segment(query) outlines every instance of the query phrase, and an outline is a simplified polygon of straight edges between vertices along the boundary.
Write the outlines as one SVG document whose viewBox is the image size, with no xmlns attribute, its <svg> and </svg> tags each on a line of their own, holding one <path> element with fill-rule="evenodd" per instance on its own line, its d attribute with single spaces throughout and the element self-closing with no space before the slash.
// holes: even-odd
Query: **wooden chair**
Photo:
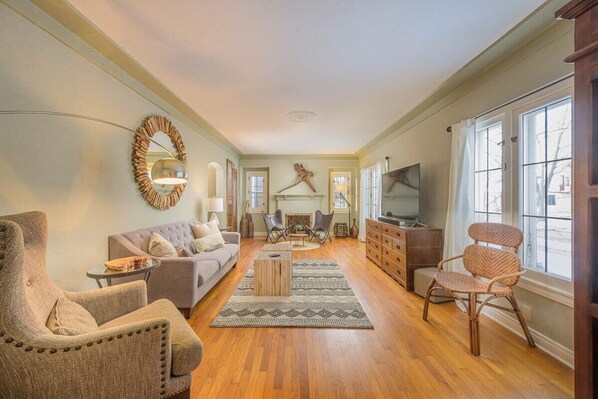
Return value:
<svg viewBox="0 0 598 399">
<path fill-rule="evenodd" d="M 281 239 L 286 239 L 287 234 L 287 230 L 283 224 L 282 210 L 278 209 L 275 213 L 271 214 L 262 213 L 262 215 L 267 232 L 266 242 L 270 241 L 274 244 Z"/>
<path fill-rule="evenodd" d="M 330 228 L 334 215 L 334 211 L 330 214 L 324 215 L 319 209 L 315 213 L 315 219 L 313 228 L 310 229 L 310 241 L 315 238 L 320 244 L 324 244 L 328 240 L 332 241 L 330 234 Z M 321 236 L 317 235 L 320 232 L 324 234 Z"/>
<path fill-rule="evenodd" d="M 463 254 L 440 262 L 437 271 L 428 288 L 423 311 L 423 319 L 427 320 L 430 297 L 453 298 L 461 302 L 467 310 L 469 318 L 470 352 L 477 357 L 480 353 L 479 326 L 479 317 L 484 305 L 515 313 L 530 346 L 536 347 L 513 293 L 512 287 L 517 284 L 520 276 L 525 272 L 517 255 L 518 248 L 523 240 L 523 234 L 518 228 L 502 224 L 492 223 L 473 223 L 468 230 L 469 236 L 474 240 L 474 244 L 466 247 Z M 463 259 L 464 266 L 472 275 L 446 271 L 441 268 L 444 264 L 459 258 Z M 488 303 L 497 298 L 505 298 L 511 303 L 512 309 L 494 304 Z M 501 249 L 478 244 L 484 242 L 502 246 Z M 435 294 L 439 290 L 448 291 L 451 296 Z M 484 300 L 478 300 L 479 295 L 488 295 Z M 489 281 L 483 281 L 477 278 L 482 277 Z"/>
</svg>

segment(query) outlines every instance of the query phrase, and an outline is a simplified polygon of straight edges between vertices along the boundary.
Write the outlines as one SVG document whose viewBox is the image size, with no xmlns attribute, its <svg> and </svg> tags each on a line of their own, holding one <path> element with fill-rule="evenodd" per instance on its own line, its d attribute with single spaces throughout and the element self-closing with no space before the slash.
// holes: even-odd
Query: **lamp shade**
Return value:
<svg viewBox="0 0 598 399">
<path fill-rule="evenodd" d="M 151 178 L 153 183 L 165 185 L 174 185 L 187 183 L 188 174 L 186 166 L 183 162 L 175 158 L 164 158 L 155 162 L 151 170 Z"/>
<path fill-rule="evenodd" d="M 205 207 L 206 212 L 223 212 L 224 210 L 224 203 L 223 198 L 211 197 L 213 198 L 207 198 L 206 202 Z"/>
</svg>

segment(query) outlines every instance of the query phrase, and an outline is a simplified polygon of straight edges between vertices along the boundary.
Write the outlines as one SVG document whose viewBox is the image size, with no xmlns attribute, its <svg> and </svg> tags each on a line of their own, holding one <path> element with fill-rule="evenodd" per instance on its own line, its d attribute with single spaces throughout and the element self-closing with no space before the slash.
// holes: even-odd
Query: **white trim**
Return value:
<svg viewBox="0 0 598 399">
<path fill-rule="evenodd" d="M 574 308 L 574 298 L 572 293 L 556 288 L 553 286 L 525 277 L 520 278 L 517 287 L 521 288 L 547 298 L 562 304 L 571 308 Z"/>
<path fill-rule="evenodd" d="M 536 347 L 570 368 L 573 369 L 574 359 L 574 352 L 570 349 L 538 332 L 530 328 L 530 331 L 536 344 Z M 511 331 L 524 340 L 526 339 L 519 323 L 516 319 L 507 316 L 504 312 L 494 308 L 487 307 L 482 311 L 486 316 Z"/>
</svg>

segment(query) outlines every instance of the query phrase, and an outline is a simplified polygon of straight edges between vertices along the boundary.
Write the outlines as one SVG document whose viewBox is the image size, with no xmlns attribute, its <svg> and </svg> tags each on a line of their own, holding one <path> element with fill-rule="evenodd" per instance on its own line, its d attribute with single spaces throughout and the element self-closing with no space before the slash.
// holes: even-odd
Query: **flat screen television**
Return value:
<svg viewBox="0 0 598 399">
<path fill-rule="evenodd" d="M 397 224 L 403 223 L 408 224 L 418 223 L 420 215 L 420 164 L 416 164 L 388 172 L 382 175 L 381 220 Z"/>
</svg>

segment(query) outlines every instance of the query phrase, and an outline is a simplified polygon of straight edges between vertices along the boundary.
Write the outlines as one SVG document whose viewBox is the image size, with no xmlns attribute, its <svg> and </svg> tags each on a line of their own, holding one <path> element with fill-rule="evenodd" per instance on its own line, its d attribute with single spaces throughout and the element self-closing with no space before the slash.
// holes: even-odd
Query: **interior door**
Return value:
<svg viewBox="0 0 598 399">
<path fill-rule="evenodd" d="M 238 184 L 237 175 L 237 169 L 235 165 L 231 160 L 227 159 L 227 197 L 226 201 L 227 221 L 227 226 L 229 231 L 238 232 L 237 221 L 237 188 Z"/>
</svg>

